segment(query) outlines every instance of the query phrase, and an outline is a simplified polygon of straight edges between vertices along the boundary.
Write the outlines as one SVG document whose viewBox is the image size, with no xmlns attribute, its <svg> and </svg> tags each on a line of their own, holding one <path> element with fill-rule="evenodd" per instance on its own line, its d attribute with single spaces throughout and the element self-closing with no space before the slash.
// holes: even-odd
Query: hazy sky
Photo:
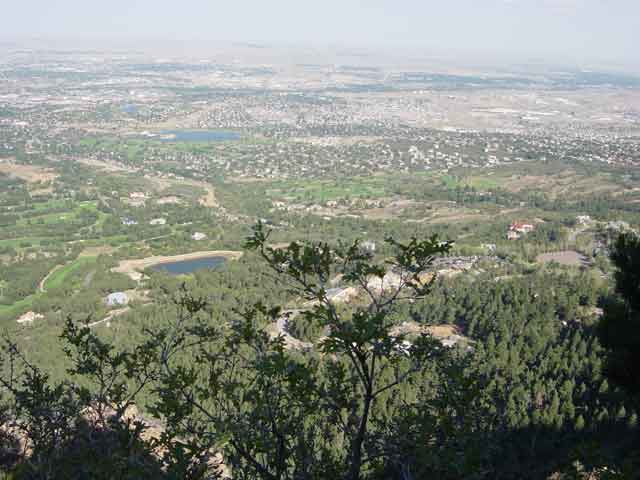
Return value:
<svg viewBox="0 0 640 480">
<path fill-rule="evenodd" d="M 640 0 L 313 0 L 6 0 L 1 8 L 0 37 L 71 37 L 130 38 L 153 37 L 185 42 L 197 39 L 217 41 L 259 42 L 391 46 L 412 45 L 428 47 L 436 51 L 453 51 L 495 54 L 522 54 L 585 60 L 624 60 L 636 63 L 640 54 Z"/>
</svg>

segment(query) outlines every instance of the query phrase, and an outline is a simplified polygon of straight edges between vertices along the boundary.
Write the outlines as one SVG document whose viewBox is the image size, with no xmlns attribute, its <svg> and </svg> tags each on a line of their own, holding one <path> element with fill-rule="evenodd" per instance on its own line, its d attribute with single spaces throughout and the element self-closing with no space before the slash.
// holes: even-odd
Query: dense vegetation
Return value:
<svg viewBox="0 0 640 480">
<path fill-rule="evenodd" d="M 433 238 L 404 244 L 390 241 L 388 263 L 379 263 L 357 243 L 345 246 L 294 243 L 285 249 L 271 249 L 266 231 L 258 226 L 248 242 L 276 278 L 264 276 L 264 266 L 254 270 L 252 283 L 275 294 L 239 296 L 233 317 L 213 299 L 224 299 L 225 291 L 207 292 L 205 277 L 170 287 L 160 275 L 155 280 L 166 306 L 143 335 L 114 345 L 105 337 L 69 319 L 62 335 L 69 377 L 59 382 L 30 362 L 19 346 L 7 338 L 4 349 L 3 414 L 6 422 L 4 468 L 17 478 L 213 478 L 227 470 L 236 478 L 286 479 L 291 478 L 399 479 L 428 478 L 587 478 L 634 478 L 640 466 L 638 415 L 633 382 L 603 368 L 606 356 L 597 336 L 596 302 L 608 295 L 599 280 L 589 274 L 554 268 L 538 274 L 497 279 L 489 274 L 434 280 L 429 273 L 434 259 L 452 247 Z M 264 297 L 282 304 L 299 297 L 311 302 L 303 320 L 318 329 L 305 335 L 317 345 L 307 352 L 286 348 L 284 338 L 271 338 L 263 329 L 279 317 L 281 309 L 264 306 Z M 613 256 L 621 298 L 635 309 L 635 290 L 628 291 L 629 279 L 637 278 L 638 239 L 619 240 Z M 465 337 L 450 349 L 425 333 L 401 334 L 393 330 L 409 320 L 418 325 L 454 324 Z M 362 289 L 358 299 L 338 306 L 328 298 L 329 284 L 339 274 L 344 284 Z M 132 415 L 133 406 L 162 421 L 161 429 Z M 375 279 L 385 278 L 389 271 L 396 273 L 401 283 L 378 289 Z M 11 448 L 11 442 L 26 441 L 30 449 Z M 624 349 L 614 364 L 634 353 Z M 614 353 L 621 345 L 604 343 Z"/>
<path fill-rule="evenodd" d="M 599 326 L 599 331 L 602 342 L 609 350 L 606 367 L 609 375 L 618 383 L 636 394 L 640 393 L 640 373 L 637 367 L 640 361 L 640 238 L 632 234 L 623 234 L 618 237 L 611 255 L 613 262 L 617 268 L 615 273 L 616 285 L 616 296 L 609 298 L 605 306 L 604 317 Z"/>
</svg>

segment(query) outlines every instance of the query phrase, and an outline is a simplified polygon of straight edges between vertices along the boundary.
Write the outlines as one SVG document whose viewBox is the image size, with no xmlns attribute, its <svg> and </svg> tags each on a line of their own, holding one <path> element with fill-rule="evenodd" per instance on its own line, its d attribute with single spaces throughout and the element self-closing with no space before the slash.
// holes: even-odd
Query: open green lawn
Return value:
<svg viewBox="0 0 640 480">
<path fill-rule="evenodd" d="M 60 199 L 54 200 L 53 199 L 45 202 L 34 203 L 30 205 L 32 209 L 37 211 L 42 210 L 53 208 L 61 208 L 67 205 L 68 200 L 64 200 Z"/>
<path fill-rule="evenodd" d="M 463 184 L 474 188 L 478 190 L 493 190 L 500 187 L 502 183 L 495 179 L 487 177 L 481 177 L 468 177 L 463 180 Z"/>
<path fill-rule="evenodd" d="M 34 223 L 56 224 L 65 222 L 72 221 L 83 211 L 97 211 L 97 201 L 89 201 L 75 202 L 71 203 L 67 200 L 52 200 L 47 202 L 35 203 L 30 205 L 30 210 L 19 212 L 23 217 L 17 221 L 17 226 L 24 226 L 29 224 L 29 222 Z M 64 209 L 64 211 L 58 211 L 50 213 L 46 213 L 38 214 L 38 212 L 45 212 L 53 209 L 59 210 Z"/>
<path fill-rule="evenodd" d="M 458 188 L 470 187 L 479 190 L 492 190 L 500 187 L 501 183 L 496 179 L 483 176 L 457 177 L 450 175 L 443 175 L 439 178 L 447 188 L 452 190 Z"/>
<path fill-rule="evenodd" d="M 66 277 L 71 273 L 77 270 L 83 266 L 95 262 L 95 257 L 86 256 L 88 257 L 81 257 L 57 269 L 48 277 L 43 286 L 45 290 L 56 288 L 62 285 Z"/>
</svg>

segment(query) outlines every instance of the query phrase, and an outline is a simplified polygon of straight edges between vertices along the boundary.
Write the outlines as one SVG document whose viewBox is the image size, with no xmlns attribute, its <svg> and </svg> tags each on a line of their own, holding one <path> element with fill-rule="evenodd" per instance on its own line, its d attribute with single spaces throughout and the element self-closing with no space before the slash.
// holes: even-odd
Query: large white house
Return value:
<svg viewBox="0 0 640 480">
<path fill-rule="evenodd" d="M 115 292 L 108 295 L 105 299 L 106 305 L 110 307 L 127 305 L 129 300 L 127 295 L 123 292 Z"/>
</svg>

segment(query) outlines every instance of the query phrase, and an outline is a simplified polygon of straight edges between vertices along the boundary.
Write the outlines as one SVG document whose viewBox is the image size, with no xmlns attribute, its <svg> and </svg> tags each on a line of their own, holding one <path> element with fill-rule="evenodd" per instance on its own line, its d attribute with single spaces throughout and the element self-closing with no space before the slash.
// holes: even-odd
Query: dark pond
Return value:
<svg viewBox="0 0 640 480">
<path fill-rule="evenodd" d="M 225 263 L 225 257 L 205 257 L 203 258 L 179 261 L 159 264 L 151 267 L 151 270 L 166 273 L 170 275 L 178 275 L 191 273 L 197 270 L 208 269 L 217 269 Z"/>
</svg>

